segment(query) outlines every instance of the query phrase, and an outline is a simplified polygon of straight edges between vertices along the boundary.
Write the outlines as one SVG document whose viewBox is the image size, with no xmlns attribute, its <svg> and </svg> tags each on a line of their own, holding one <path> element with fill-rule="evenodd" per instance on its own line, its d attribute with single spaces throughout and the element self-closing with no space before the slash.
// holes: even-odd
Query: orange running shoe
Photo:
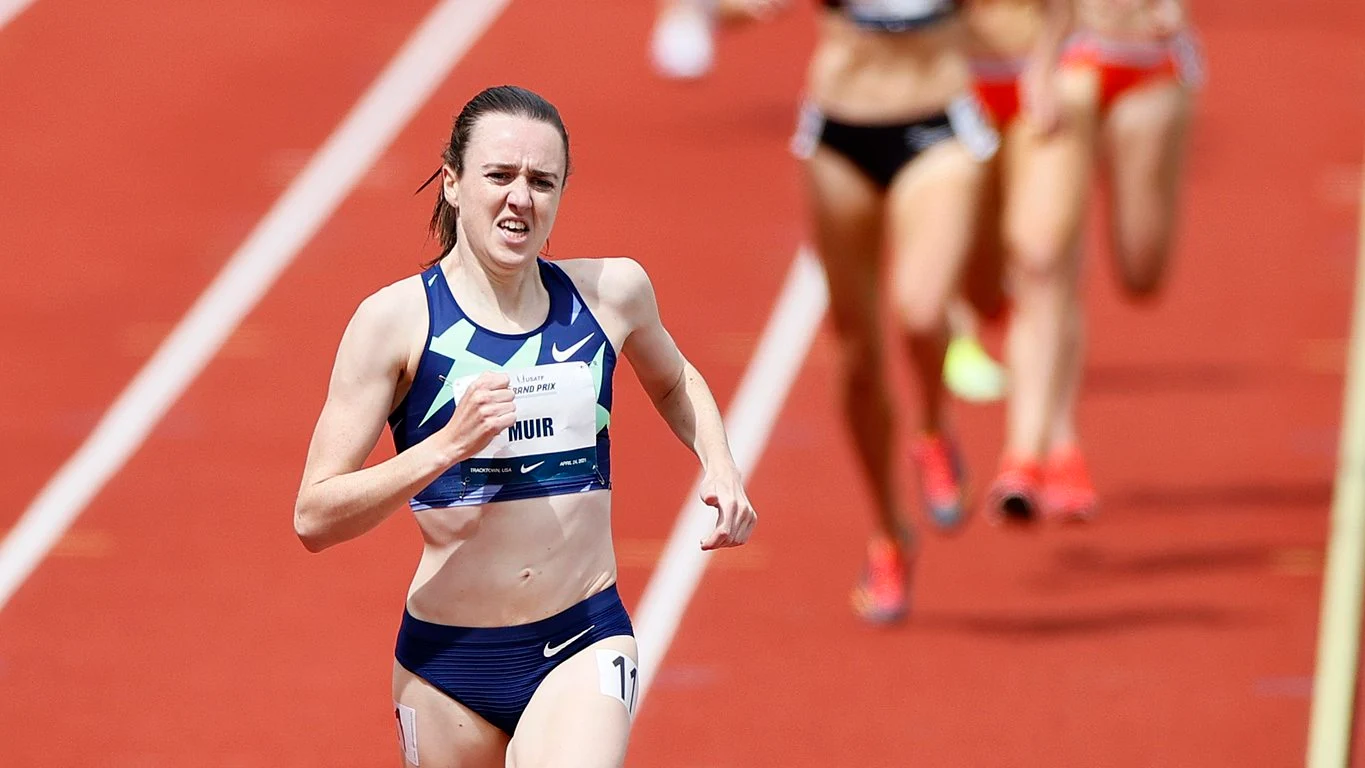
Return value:
<svg viewBox="0 0 1365 768">
<path fill-rule="evenodd" d="M 1029 524 L 1040 518 L 1041 508 L 1040 500 L 1043 475 L 1041 464 L 1035 460 L 1021 459 L 1007 456 L 1002 462 L 1000 470 L 990 489 L 987 499 L 988 508 L 995 521 L 1016 524 Z"/>
<path fill-rule="evenodd" d="M 964 472 L 959 453 L 952 439 L 940 434 L 922 434 L 915 442 L 912 448 L 912 456 L 918 468 L 921 496 L 932 523 L 941 531 L 950 531 L 959 527 L 965 519 L 965 510 L 963 486 Z"/>
<path fill-rule="evenodd" d="M 867 561 L 862 575 L 851 596 L 852 608 L 859 617 L 872 624 L 893 624 L 904 620 L 909 611 L 909 597 L 913 557 L 908 542 L 904 544 L 904 549 L 898 548 L 894 542 L 884 536 L 878 536 L 868 542 Z"/>
<path fill-rule="evenodd" d="M 1043 500 L 1045 512 L 1050 519 L 1062 522 L 1087 522 L 1094 518 L 1097 510 L 1097 495 L 1082 455 L 1075 445 L 1055 449 L 1050 455 L 1044 470 Z"/>
</svg>

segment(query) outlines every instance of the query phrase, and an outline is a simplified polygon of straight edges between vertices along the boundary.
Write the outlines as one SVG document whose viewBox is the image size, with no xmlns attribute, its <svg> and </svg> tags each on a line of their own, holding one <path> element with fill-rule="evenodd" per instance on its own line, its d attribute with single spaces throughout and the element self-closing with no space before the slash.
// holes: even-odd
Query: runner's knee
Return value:
<svg viewBox="0 0 1365 768">
<path fill-rule="evenodd" d="M 1044 237 L 1015 238 L 1010 250 L 1011 254 L 1010 272 L 1017 291 L 1024 292 L 1062 285 L 1067 278 L 1066 261 L 1070 245 L 1061 238 L 1048 236 Z"/>
<path fill-rule="evenodd" d="M 905 331 L 913 336 L 926 336 L 944 332 L 946 325 L 947 297 L 921 285 L 902 285 L 898 291 L 896 303 L 897 314 Z"/>
</svg>

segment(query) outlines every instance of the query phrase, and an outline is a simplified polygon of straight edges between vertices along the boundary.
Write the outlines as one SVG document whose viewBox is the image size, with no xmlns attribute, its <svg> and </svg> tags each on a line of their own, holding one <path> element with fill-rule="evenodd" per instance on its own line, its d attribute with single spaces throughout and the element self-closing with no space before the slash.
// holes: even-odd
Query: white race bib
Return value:
<svg viewBox="0 0 1365 768">
<path fill-rule="evenodd" d="M 596 477 L 597 471 L 597 396 L 590 369 L 584 361 L 541 365 L 507 372 L 515 397 L 516 414 L 513 426 L 499 434 L 480 452 L 460 463 L 460 470 L 466 490 L 489 485 L 503 486 Z M 450 382 L 457 405 L 476 376 L 467 376 Z"/>
</svg>

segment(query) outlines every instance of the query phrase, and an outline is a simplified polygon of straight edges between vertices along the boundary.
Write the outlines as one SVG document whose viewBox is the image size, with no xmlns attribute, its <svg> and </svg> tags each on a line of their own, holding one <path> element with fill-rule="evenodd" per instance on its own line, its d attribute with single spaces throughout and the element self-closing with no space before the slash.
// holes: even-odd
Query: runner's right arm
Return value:
<svg viewBox="0 0 1365 768">
<path fill-rule="evenodd" d="M 360 304 L 347 327 L 338 350 L 326 400 L 313 435 L 294 512 L 294 529 L 305 547 L 314 553 L 361 535 L 378 525 L 406 500 L 432 482 L 449 467 L 482 449 L 497 433 L 511 425 L 515 411 L 506 374 L 485 373 L 466 391 L 449 423 L 426 440 L 379 464 L 362 468 L 365 459 L 376 444 L 393 402 L 396 384 L 406 364 L 412 330 L 404 321 L 402 283 L 380 290 Z"/>
<path fill-rule="evenodd" d="M 1074 25 L 1073 0 L 1045 0 L 1043 26 L 1029 55 L 1022 81 L 1025 111 L 1037 130 L 1046 135 L 1057 129 L 1061 118 L 1059 99 L 1055 80 L 1064 44 Z"/>
</svg>

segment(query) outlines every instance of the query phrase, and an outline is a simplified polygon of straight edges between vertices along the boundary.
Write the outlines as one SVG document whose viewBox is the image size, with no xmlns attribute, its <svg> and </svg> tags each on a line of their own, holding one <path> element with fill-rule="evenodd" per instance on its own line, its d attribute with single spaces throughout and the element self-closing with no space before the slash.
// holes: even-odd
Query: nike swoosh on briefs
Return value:
<svg viewBox="0 0 1365 768">
<path fill-rule="evenodd" d="M 543 653 L 544 657 L 548 658 L 552 657 L 581 638 L 595 627 L 594 624 L 562 643 L 553 647 L 548 643 L 544 646 Z"/>
<path fill-rule="evenodd" d="M 569 347 L 565 350 L 560 350 L 556 344 L 552 344 L 551 355 L 556 362 L 565 362 L 571 357 L 595 335 L 595 332 L 588 335 Z"/>
<path fill-rule="evenodd" d="M 542 461 L 536 463 L 528 466 L 523 464 L 521 467 L 521 473 L 529 473 L 542 465 L 546 462 L 542 460 Z"/>
</svg>

